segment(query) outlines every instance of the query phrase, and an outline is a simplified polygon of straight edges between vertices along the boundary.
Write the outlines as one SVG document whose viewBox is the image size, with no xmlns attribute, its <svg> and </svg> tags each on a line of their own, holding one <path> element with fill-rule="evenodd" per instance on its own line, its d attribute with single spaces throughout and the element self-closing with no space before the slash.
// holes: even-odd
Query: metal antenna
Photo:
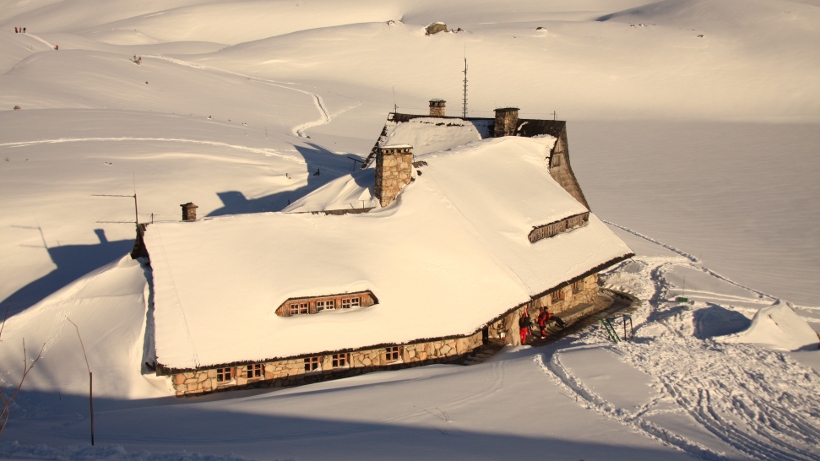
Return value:
<svg viewBox="0 0 820 461">
<path fill-rule="evenodd" d="M 464 72 L 463 89 L 463 118 L 467 118 L 467 86 L 468 82 L 467 75 L 467 70 L 468 70 L 466 57 L 465 55 L 464 62 L 464 69 L 463 74 Z"/>
<path fill-rule="evenodd" d="M 136 192 L 132 195 L 123 195 L 101 194 L 92 194 L 92 196 L 99 197 L 112 197 L 133 198 L 135 203 L 134 202 L 135 210 L 135 220 L 133 223 L 139 226 L 139 220 L 137 195 Z M 97 221 L 97 223 L 131 223 L 133 222 L 127 221 Z"/>
</svg>

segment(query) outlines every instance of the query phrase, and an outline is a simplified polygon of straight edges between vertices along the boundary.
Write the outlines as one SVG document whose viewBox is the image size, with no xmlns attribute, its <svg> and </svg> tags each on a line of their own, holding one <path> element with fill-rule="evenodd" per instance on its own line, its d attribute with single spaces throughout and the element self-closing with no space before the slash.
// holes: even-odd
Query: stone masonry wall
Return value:
<svg viewBox="0 0 820 461">
<path fill-rule="evenodd" d="M 503 108 L 501 109 L 496 109 L 495 114 L 494 137 L 515 136 L 518 123 L 518 108 Z"/>
<path fill-rule="evenodd" d="M 398 360 L 387 361 L 385 348 L 356 351 L 344 354 L 348 358 L 346 366 L 333 368 L 333 354 L 319 356 L 320 367 L 313 371 L 305 371 L 305 358 L 292 359 L 262 363 L 263 376 L 252 378 L 245 377 L 249 364 L 231 367 L 232 379 L 225 381 L 217 381 L 217 368 L 174 374 L 172 380 L 177 396 L 194 395 L 235 388 L 252 387 L 285 387 L 356 375 L 379 369 L 394 369 L 436 363 L 444 363 L 456 361 L 482 345 L 482 335 L 480 331 L 470 336 L 418 343 L 401 346 Z"/>
<path fill-rule="evenodd" d="M 411 182 L 412 178 L 412 166 L 413 158 L 412 147 L 408 146 L 393 146 L 381 148 L 376 158 L 375 196 L 380 200 L 380 206 L 385 207 L 394 201 L 403 187 Z"/>
<path fill-rule="evenodd" d="M 584 205 L 587 209 L 590 209 L 583 193 L 571 167 L 569 159 L 566 131 L 563 131 L 557 140 L 550 159 L 550 164 L 549 171 L 554 180 L 576 199 L 580 203 Z"/>
</svg>

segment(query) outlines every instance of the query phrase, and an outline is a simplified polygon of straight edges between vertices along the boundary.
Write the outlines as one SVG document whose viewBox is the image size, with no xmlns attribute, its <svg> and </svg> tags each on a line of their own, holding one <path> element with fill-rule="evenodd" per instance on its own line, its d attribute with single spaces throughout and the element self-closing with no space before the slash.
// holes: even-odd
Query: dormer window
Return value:
<svg viewBox="0 0 820 461">
<path fill-rule="evenodd" d="M 559 234 L 567 232 L 586 225 L 588 222 L 589 216 L 589 212 L 586 212 L 568 217 L 548 224 L 534 227 L 527 237 L 532 244 L 540 240 L 552 237 Z"/>
<path fill-rule="evenodd" d="M 360 292 L 298 298 L 292 298 L 286 301 L 275 311 L 278 316 L 287 317 L 308 314 L 315 314 L 326 311 L 342 309 L 353 309 L 372 306 L 378 303 L 377 298 L 370 290 Z"/>
<path fill-rule="evenodd" d="M 354 307 L 359 307 L 360 305 L 360 298 L 357 296 L 358 297 L 342 298 L 342 309 L 346 309 Z"/>
<path fill-rule="evenodd" d="M 289 311 L 290 315 L 307 314 L 309 313 L 309 303 L 305 302 L 298 302 L 289 304 Z"/>
</svg>

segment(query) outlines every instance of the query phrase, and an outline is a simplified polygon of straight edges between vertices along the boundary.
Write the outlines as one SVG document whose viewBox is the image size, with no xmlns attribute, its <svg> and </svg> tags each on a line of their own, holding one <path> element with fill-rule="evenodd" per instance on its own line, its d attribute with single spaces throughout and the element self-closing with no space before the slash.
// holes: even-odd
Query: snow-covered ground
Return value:
<svg viewBox="0 0 820 461">
<path fill-rule="evenodd" d="M 0 376 L 7 387 L 20 377 L 23 337 L 29 357 L 45 343 L 45 355 L 28 378 L 0 440 L 0 457 L 7 459 L 493 459 L 532 456 L 560 459 L 820 459 L 820 358 L 807 324 L 820 331 L 820 214 L 815 210 L 820 196 L 820 4 L 815 0 L 620 0 L 479 2 L 422 0 L 385 2 L 174 0 L 164 2 L 9 0 L 0 3 L 0 309 L 9 311 L 0 349 Z M 645 302 L 631 314 L 636 340 L 613 343 L 597 325 L 544 347 L 509 349 L 483 364 L 470 367 L 440 366 L 381 373 L 276 392 L 242 391 L 177 401 L 165 381 L 142 373 L 148 325 L 146 269 L 126 257 L 134 238 L 133 225 L 105 222 L 134 220 L 133 198 L 94 195 L 138 195 L 140 221 L 179 219 L 181 203 L 196 202 L 201 217 L 279 210 L 347 172 L 370 151 L 390 110 L 425 113 L 429 98 L 446 98 L 450 115 L 460 113 L 464 58 L 469 62 L 469 115 L 489 117 L 496 106 L 519 106 L 524 117 L 567 119 L 571 162 L 592 208 L 638 255 L 603 278 L 608 286 L 633 293 Z M 94 376 L 96 447 L 89 447 L 88 376 L 76 330 L 69 320 L 78 325 Z M 424 36 L 424 26 L 437 20 L 463 31 Z"/>
</svg>

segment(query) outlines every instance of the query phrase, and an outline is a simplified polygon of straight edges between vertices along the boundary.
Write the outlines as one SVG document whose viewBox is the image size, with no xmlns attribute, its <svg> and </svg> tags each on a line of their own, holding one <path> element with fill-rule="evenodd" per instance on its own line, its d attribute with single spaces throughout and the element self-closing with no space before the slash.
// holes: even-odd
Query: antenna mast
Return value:
<svg viewBox="0 0 820 461">
<path fill-rule="evenodd" d="M 465 56 L 464 61 L 464 69 L 463 74 L 464 72 L 463 89 L 463 118 L 467 118 L 467 82 L 468 84 L 467 75 L 467 61 Z"/>
</svg>

